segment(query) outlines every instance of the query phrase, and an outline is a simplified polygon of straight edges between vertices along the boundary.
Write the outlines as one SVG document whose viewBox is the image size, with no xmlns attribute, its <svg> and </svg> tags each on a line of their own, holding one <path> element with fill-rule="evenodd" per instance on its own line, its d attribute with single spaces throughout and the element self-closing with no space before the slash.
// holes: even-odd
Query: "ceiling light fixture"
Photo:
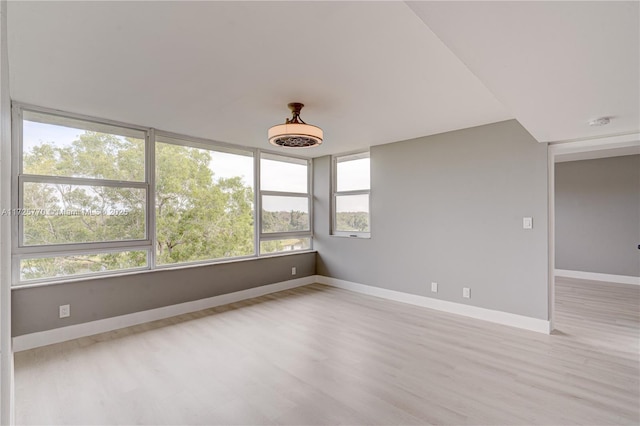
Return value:
<svg viewBox="0 0 640 426">
<path fill-rule="evenodd" d="M 290 148 L 307 148 L 319 146 L 323 140 L 323 131 L 319 127 L 307 124 L 300 118 L 300 111 L 305 106 L 301 103 L 289 103 L 288 106 L 292 113 L 292 119 L 286 119 L 286 123 L 271 127 L 268 132 L 269 143 L 275 146 Z"/>
<path fill-rule="evenodd" d="M 601 117 L 590 121 L 588 124 L 593 127 L 606 125 L 610 123 L 610 118 L 608 117 Z"/>
</svg>

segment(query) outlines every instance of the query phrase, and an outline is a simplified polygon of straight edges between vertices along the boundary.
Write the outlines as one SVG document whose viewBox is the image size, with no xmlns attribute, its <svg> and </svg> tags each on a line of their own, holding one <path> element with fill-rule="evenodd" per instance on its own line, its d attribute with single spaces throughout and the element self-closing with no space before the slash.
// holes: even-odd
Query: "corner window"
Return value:
<svg viewBox="0 0 640 426">
<path fill-rule="evenodd" d="M 12 217 L 12 286 L 59 282 L 86 277 L 232 259 L 308 250 L 312 248 L 312 217 L 311 160 L 263 152 L 257 149 L 225 144 L 107 120 L 15 103 L 13 107 L 12 194 L 11 209 L 3 208 L 0 214 Z"/>
<path fill-rule="evenodd" d="M 369 152 L 333 157 L 333 163 L 332 234 L 337 236 L 360 237 L 366 238 L 370 237 L 370 162 Z"/>
</svg>

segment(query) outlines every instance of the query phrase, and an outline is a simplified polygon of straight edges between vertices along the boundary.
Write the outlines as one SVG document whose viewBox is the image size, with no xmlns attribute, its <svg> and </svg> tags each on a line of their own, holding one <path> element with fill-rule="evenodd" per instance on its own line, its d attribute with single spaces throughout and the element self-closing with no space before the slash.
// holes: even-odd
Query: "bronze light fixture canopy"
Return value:
<svg viewBox="0 0 640 426">
<path fill-rule="evenodd" d="M 269 143 L 275 146 L 290 148 L 308 148 L 318 146 L 323 142 L 323 131 L 319 127 L 307 124 L 300 118 L 300 111 L 305 106 L 301 103 L 294 102 L 287 105 L 292 112 L 292 119 L 286 119 L 286 123 L 271 127 L 268 132 Z"/>
</svg>

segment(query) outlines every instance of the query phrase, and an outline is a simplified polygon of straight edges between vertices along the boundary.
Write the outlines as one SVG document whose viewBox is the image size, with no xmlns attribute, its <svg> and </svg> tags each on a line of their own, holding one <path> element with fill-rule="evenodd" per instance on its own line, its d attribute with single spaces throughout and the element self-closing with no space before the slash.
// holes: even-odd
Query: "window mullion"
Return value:
<svg viewBox="0 0 640 426">
<path fill-rule="evenodd" d="M 148 184 L 147 182 L 133 181 L 121 181 L 105 179 L 100 179 L 76 177 L 54 176 L 42 175 L 22 174 L 18 176 L 20 183 L 29 182 L 68 185 L 95 186 L 147 189 Z"/>
<path fill-rule="evenodd" d="M 366 189 L 368 190 L 359 190 L 343 191 L 335 192 L 334 195 L 336 196 L 340 196 L 359 195 L 366 195 L 370 194 L 370 190 Z"/>
<path fill-rule="evenodd" d="M 262 241 L 269 241 L 283 239 L 291 238 L 306 237 L 310 237 L 312 234 L 311 230 L 306 231 L 300 231 L 282 232 L 278 232 L 263 234 L 259 235 Z"/>
<path fill-rule="evenodd" d="M 23 146 L 22 142 L 23 138 L 22 119 L 22 109 L 15 105 L 12 108 L 12 162 L 11 171 L 12 175 L 11 208 L 17 208 L 22 206 L 21 190 L 19 187 L 19 176 L 22 171 Z M 18 247 L 21 240 L 20 230 L 22 229 L 22 216 L 13 215 L 11 219 L 12 224 L 11 239 L 12 252 Z"/>
<path fill-rule="evenodd" d="M 271 191 L 263 190 L 265 191 L 261 191 L 261 195 L 264 196 L 274 196 L 289 197 L 308 198 L 311 196 L 307 193 L 286 192 L 276 191 Z"/>
<path fill-rule="evenodd" d="M 262 228 L 261 206 L 262 204 L 261 177 L 261 169 L 260 164 L 261 154 L 261 150 L 255 150 L 254 155 L 254 256 L 260 256 L 260 247 Z"/>
<path fill-rule="evenodd" d="M 310 248 L 313 249 L 314 222 L 313 189 L 313 164 L 312 160 L 308 160 L 307 164 L 308 184 L 308 200 L 309 222 L 311 234 L 311 238 L 310 242 L 311 244 Z"/>
<path fill-rule="evenodd" d="M 150 243 L 151 247 L 148 251 L 147 259 L 149 268 L 154 269 L 156 265 L 156 248 L 157 242 L 156 223 L 155 180 L 155 130 L 150 128 L 146 135 L 145 148 L 145 177 L 148 184 L 147 190 L 146 205 L 146 238 Z"/>
<path fill-rule="evenodd" d="M 147 240 L 126 240 L 122 241 L 113 241 L 64 244 L 39 245 L 25 246 L 19 247 L 15 250 L 15 254 L 20 255 L 26 254 L 33 255 L 48 253 L 67 252 L 73 252 L 77 251 L 82 252 L 92 252 L 122 248 L 124 249 L 128 249 L 132 247 L 142 247 L 146 249 L 151 246 L 151 242 Z"/>
</svg>

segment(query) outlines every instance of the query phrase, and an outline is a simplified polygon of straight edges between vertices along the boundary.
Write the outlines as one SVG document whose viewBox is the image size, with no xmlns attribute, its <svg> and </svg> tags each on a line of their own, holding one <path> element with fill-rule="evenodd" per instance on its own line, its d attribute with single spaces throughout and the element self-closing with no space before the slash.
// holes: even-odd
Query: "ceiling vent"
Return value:
<svg viewBox="0 0 640 426">
<path fill-rule="evenodd" d="M 590 121 L 588 124 L 593 127 L 602 126 L 606 125 L 610 123 L 610 118 L 608 117 L 601 117 Z"/>
</svg>

